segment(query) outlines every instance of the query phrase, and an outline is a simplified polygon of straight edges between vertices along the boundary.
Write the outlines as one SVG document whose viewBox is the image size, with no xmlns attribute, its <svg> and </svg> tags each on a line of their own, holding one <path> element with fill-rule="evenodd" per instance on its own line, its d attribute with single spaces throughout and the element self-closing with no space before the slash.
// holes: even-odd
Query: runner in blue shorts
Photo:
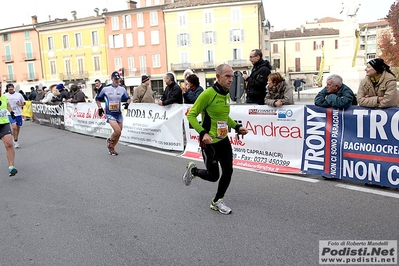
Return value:
<svg viewBox="0 0 399 266">
<path fill-rule="evenodd" d="M 15 114 L 15 118 L 14 118 L 9 115 L 9 120 L 11 125 L 13 138 L 14 138 L 14 148 L 19 148 L 20 146 L 18 139 L 20 131 L 20 129 L 22 125 L 22 109 L 25 104 L 25 100 L 21 93 L 15 92 L 14 85 L 10 83 L 6 85 L 7 90 L 8 88 L 8 93 L 5 94 L 12 109 L 12 110 Z"/>
<path fill-rule="evenodd" d="M 107 145 L 108 151 L 110 155 L 118 155 L 115 149 L 115 147 L 119 140 L 123 127 L 123 119 L 121 109 L 122 101 L 126 101 L 123 108 L 127 109 L 130 102 L 130 97 L 127 93 L 126 89 L 119 84 L 120 77 L 119 73 L 115 71 L 111 76 L 112 83 L 102 89 L 100 93 L 95 98 L 98 108 L 98 114 L 103 117 L 104 111 L 100 101 L 103 100 L 105 101 L 105 109 L 106 121 L 109 123 L 113 130 L 113 132 L 107 140 Z"/>
<path fill-rule="evenodd" d="M 9 167 L 9 176 L 13 176 L 17 174 L 17 170 L 14 166 L 15 152 L 13 147 L 13 143 L 10 124 L 8 117 L 8 112 L 10 113 L 13 119 L 15 119 L 15 116 L 10 105 L 6 96 L 1 94 L 1 83 L 0 86 L 0 138 L 3 142 L 6 149 L 6 155 Z"/>
</svg>

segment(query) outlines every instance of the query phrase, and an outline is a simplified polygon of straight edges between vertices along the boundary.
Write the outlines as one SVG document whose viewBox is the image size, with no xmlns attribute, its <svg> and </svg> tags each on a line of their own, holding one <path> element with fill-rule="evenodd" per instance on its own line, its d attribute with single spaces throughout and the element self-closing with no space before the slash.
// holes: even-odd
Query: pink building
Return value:
<svg viewBox="0 0 399 266">
<path fill-rule="evenodd" d="M 56 21 L 49 21 L 38 24 L 36 16 L 32 16 L 32 24 L 8 28 L 0 30 L 1 40 L 1 45 L 0 54 L 1 58 L 0 71 L 1 82 L 4 90 L 6 83 L 13 83 L 17 90 L 22 90 L 25 92 L 30 92 L 30 88 L 40 84 L 44 82 L 41 60 L 41 52 L 39 42 L 39 36 L 35 26 L 43 24 L 53 23 Z"/>
<path fill-rule="evenodd" d="M 137 8 L 135 1 L 129 1 L 127 10 L 108 12 L 103 13 L 106 19 L 106 36 L 107 36 L 109 72 L 123 70 L 123 74 L 125 83 L 132 93 L 133 86 L 137 86 L 141 84 L 141 75 L 147 75 L 151 77 L 152 88 L 156 93 L 161 93 L 163 89 L 163 76 L 167 71 L 166 48 L 164 23 L 162 5 L 152 6 Z"/>
</svg>

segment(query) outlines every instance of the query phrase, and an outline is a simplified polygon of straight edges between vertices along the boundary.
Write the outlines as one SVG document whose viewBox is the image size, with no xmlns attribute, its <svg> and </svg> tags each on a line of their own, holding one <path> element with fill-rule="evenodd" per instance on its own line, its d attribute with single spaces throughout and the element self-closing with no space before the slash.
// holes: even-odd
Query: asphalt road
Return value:
<svg viewBox="0 0 399 266">
<path fill-rule="evenodd" d="M 216 191 L 216 184 L 197 179 L 187 188 L 180 179 L 188 160 L 175 153 L 161 153 L 118 144 L 119 157 L 108 155 L 104 140 L 35 124 L 25 121 L 20 138 L 21 149 L 16 150 L 16 166 L 19 172 L 14 178 L 8 177 L 4 148 L 0 149 L 0 220 L 0 265 L 219 265 L 319 265 L 319 240 L 399 240 L 398 217 L 399 191 L 392 189 L 368 188 L 372 193 L 347 189 L 341 185 L 363 190 L 366 186 L 336 181 L 328 181 L 318 177 L 280 176 L 238 169 L 234 170 L 233 179 L 225 198 L 225 203 L 233 209 L 232 215 L 223 215 L 209 209 L 209 204 Z"/>
</svg>

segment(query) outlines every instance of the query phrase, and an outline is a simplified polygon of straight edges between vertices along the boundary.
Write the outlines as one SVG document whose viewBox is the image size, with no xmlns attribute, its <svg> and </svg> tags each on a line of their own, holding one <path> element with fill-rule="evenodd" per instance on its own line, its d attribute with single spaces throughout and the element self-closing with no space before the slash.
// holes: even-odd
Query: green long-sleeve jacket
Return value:
<svg viewBox="0 0 399 266">
<path fill-rule="evenodd" d="M 229 127 L 234 128 L 238 125 L 229 115 L 230 111 L 229 98 L 229 92 L 225 90 L 217 83 L 213 87 L 208 89 L 201 93 L 197 99 L 187 115 L 187 118 L 192 127 L 200 134 L 200 140 L 206 132 L 209 134 L 213 140 L 212 144 L 221 140 L 221 138 L 217 138 L 218 128 L 218 122 L 226 122 Z M 197 120 L 197 116 L 201 113 L 202 119 L 202 124 Z"/>
</svg>

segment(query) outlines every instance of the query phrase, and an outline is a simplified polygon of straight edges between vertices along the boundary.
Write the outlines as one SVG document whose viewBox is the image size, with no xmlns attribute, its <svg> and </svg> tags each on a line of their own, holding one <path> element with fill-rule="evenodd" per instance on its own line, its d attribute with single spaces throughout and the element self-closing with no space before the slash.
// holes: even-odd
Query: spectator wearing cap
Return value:
<svg viewBox="0 0 399 266">
<path fill-rule="evenodd" d="M 397 89 L 396 80 L 395 74 L 391 71 L 389 66 L 385 64 L 384 60 L 380 58 L 376 58 L 369 61 L 367 64 L 365 69 L 366 73 L 366 77 L 361 81 L 358 89 L 357 98 L 358 103 L 360 106 L 372 108 L 385 108 L 399 106 L 399 93 Z"/>
<path fill-rule="evenodd" d="M 104 110 L 102 106 L 100 101 L 105 98 L 105 108 L 106 122 L 109 123 L 113 130 L 112 134 L 110 136 L 107 140 L 107 147 L 109 155 L 118 155 L 115 149 L 121 135 L 123 127 L 123 118 L 121 108 L 121 101 L 127 101 L 123 105 L 127 110 L 130 103 L 130 97 L 127 93 L 126 89 L 120 85 L 120 74 L 116 71 L 111 74 L 112 83 L 102 89 L 100 93 L 95 98 L 98 108 L 98 113 L 101 118 L 104 114 Z"/>
<path fill-rule="evenodd" d="M 43 99 L 44 97 L 44 93 L 42 88 L 40 86 L 37 90 L 37 93 L 35 98 L 34 101 L 39 101 Z"/>
<path fill-rule="evenodd" d="M 198 97 L 204 90 L 200 85 L 199 79 L 197 75 L 193 74 L 191 74 L 186 77 L 187 84 L 186 86 L 182 88 L 184 103 L 189 104 L 193 104 L 196 100 Z"/>
<path fill-rule="evenodd" d="M 50 88 L 44 87 L 43 86 L 44 90 L 43 88 L 45 94 L 43 99 L 39 102 L 44 103 L 51 103 L 51 100 L 54 96 L 53 92 L 52 94 L 52 89 L 56 87 L 56 85 L 51 85 Z"/>
<path fill-rule="evenodd" d="M 164 81 L 167 85 L 160 100 L 158 100 L 158 105 L 163 106 L 164 106 L 177 103 L 178 104 L 182 104 L 183 100 L 182 91 L 180 87 L 175 81 L 174 75 L 171 73 L 167 73 L 164 77 Z"/>
<path fill-rule="evenodd" d="M 59 93 L 59 95 L 53 97 L 51 101 L 52 102 L 61 102 L 65 101 L 69 99 L 68 93 L 65 89 L 64 85 L 61 83 L 56 86 L 56 89 Z"/>
<path fill-rule="evenodd" d="M 28 97 L 28 100 L 32 101 L 35 100 L 37 93 L 34 87 L 31 87 L 30 89 L 31 91 Z"/>
<path fill-rule="evenodd" d="M 82 102 L 86 102 L 85 95 L 78 86 L 74 84 L 74 85 L 71 86 L 70 89 L 73 94 L 73 97 L 68 99 L 67 102 L 75 103 Z"/>
<path fill-rule="evenodd" d="M 132 100 L 135 103 L 155 103 L 154 94 L 151 88 L 150 83 L 151 85 L 150 77 L 144 74 L 141 78 L 141 85 L 134 89 Z"/>
</svg>

